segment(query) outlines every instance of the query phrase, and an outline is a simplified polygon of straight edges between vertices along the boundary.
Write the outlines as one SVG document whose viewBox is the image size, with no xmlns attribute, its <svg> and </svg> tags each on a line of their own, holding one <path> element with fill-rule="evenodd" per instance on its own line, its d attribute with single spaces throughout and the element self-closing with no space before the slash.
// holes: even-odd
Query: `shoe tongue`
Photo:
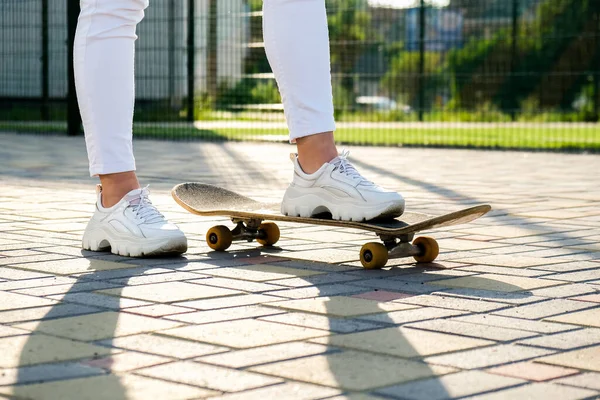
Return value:
<svg viewBox="0 0 600 400">
<path fill-rule="evenodd" d="M 136 189 L 129 192 L 129 193 L 125 195 L 125 199 L 132 205 L 139 205 L 141 202 L 141 197 L 143 190 L 144 189 Z"/>
</svg>

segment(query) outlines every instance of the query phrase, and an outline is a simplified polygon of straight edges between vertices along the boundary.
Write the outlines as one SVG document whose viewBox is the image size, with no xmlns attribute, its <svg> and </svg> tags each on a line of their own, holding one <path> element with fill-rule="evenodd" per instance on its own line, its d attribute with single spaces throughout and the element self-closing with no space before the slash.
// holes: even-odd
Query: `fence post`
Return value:
<svg viewBox="0 0 600 400">
<path fill-rule="evenodd" d="M 196 52 L 195 35 L 196 31 L 195 26 L 195 0 L 188 0 L 188 26 L 187 49 L 187 63 L 188 93 L 187 116 L 188 122 L 194 122 L 195 118 L 194 114 L 195 102 L 195 58 Z"/>
<path fill-rule="evenodd" d="M 42 22 L 41 26 L 42 32 L 42 54 L 41 58 L 42 70 L 42 94 L 41 119 L 46 121 L 50 119 L 49 110 L 49 9 L 48 0 L 42 0 L 41 4 L 42 10 Z"/>
<path fill-rule="evenodd" d="M 73 55 L 74 41 L 78 18 L 80 11 L 80 7 L 79 0 L 68 0 L 67 5 L 67 18 L 68 38 L 67 42 L 68 52 L 68 75 L 67 114 L 67 132 L 69 136 L 74 136 L 81 133 L 81 117 L 77 101 L 75 82 Z"/>
<path fill-rule="evenodd" d="M 217 99 L 218 83 L 218 20 L 217 22 L 218 14 L 218 5 L 217 0 L 209 0 L 208 28 L 207 43 L 208 41 L 207 62 L 207 86 L 209 96 L 214 105 Z"/>
<path fill-rule="evenodd" d="M 419 86 L 418 117 L 421 122 L 424 120 L 425 96 L 425 85 L 426 81 L 425 76 L 425 54 L 426 46 L 425 48 L 426 30 L 426 13 L 425 0 L 420 0 L 419 27 L 419 50 L 420 54 L 419 61 L 419 80 L 418 78 Z"/>
<path fill-rule="evenodd" d="M 515 82 L 515 77 L 517 80 L 516 84 L 519 85 L 521 80 L 515 76 L 517 65 L 518 36 L 519 32 L 518 31 L 519 4 L 519 0 L 513 0 L 512 5 L 512 31 L 511 54 L 511 67 L 512 81 Z M 517 116 L 516 113 L 516 104 L 512 104 L 512 107 L 510 111 L 511 118 L 514 122 Z"/>
</svg>

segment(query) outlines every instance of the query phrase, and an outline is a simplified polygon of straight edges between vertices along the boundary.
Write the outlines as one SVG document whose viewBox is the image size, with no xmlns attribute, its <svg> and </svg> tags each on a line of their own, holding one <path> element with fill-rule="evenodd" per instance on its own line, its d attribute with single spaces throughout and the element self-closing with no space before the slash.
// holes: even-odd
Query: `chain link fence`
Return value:
<svg viewBox="0 0 600 400">
<path fill-rule="evenodd" d="M 327 0 L 329 19 L 335 109 L 338 125 L 338 141 L 362 144 L 600 150 L 600 0 Z M 287 132 L 277 87 L 262 45 L 262 0 L 152 0 L 143 22 L 139 25 L 136 60 L 137 100 L 134 128 L 135 136 L 172 139 L 237 140 L 285 140 Z M 72 73 L 72 43 L 79 5 L 77 0 L 0 0 L 0 131 L 81 133 Z"/>
</svg>

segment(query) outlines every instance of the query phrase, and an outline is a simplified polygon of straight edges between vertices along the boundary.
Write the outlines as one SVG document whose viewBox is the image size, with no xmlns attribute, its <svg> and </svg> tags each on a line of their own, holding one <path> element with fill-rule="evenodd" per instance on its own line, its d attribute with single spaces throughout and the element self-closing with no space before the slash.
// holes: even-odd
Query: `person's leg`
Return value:
<svg viewBox="0 0 600 400">
<path fill-rule="evenodd" d="M 267 55 L 278 82 L 290 132 L 290 139 L 296 142 L 300 164 L 307 173 L 315 172 L 326 162 L 330 161 L 338 155 L 333 134 L 335 127 L 330 67 L 329 43 L 327 21 L 324 0 L 264 0 L 264 36 Z"/>
<path fill-rule="evenodd" d="M 140 187 L 135 174 L 135 163 L 132 147 L 132 127 L 134 96 L 134 45 L 136 38 L 136 26 L 143 18 L 145 9 L 148 5 L 148 0 L 82 0 L 74 47 L 75 71 L 78 98 L 85 132 L 91 176 L 99 176 L 103 188 L 102 202 L 105 207 L 111 207 L 121 200 L 126 193 Z"/>
<path fill-rule="evenodd" d="M 96 251 L 110 248 L 113 253 L 129 256 L 138 256 L 184 252 L 187 248 L 187 239 L 175 225 L 169 223 L 149 201 L 147 189 L 141 189 L 135 172 L 135 163 L 132 147 L 132 130 L 134 99 L 134 61 L 137 24 L 143 19 L 148 0 L 81 0 L 81 9 L 74 46 L 74 62 L 78 99 L 83 121 L 91 175 L 100 177 L 101 185 L 98 191 L 96 211 L 85 229 L 82 243 L 84 249 Z"/>
<path fill-rule="evenodd" d="M 404 212 L 404 199 L 398 193 L 384 189 L 363 178 L 347 159 L 347 154 L 338 157 L 333 134 L 335 127 L 330 66 L 329 41 L 325 0 L 264 0 L 264 38 L 268 59 L 276 77 L 283 102 L 291 140 L 297 142 L 298 156 L 292 158 L 294 163 L 294 177 L 283 198 L 281 210 L 283 214 L 307 217 L 323 212 L 331 212 L 333 219 L 362 220 L 385 216 L 398 216 Z"/>
</svg>

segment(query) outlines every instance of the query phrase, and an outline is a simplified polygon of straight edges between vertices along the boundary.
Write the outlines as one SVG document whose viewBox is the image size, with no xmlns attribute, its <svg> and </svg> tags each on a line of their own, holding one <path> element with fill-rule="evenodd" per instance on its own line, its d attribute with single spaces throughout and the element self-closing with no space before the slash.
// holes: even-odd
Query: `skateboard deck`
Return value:
<svg viewBox="0 0 600 400">
<path fill-rule="evenodd" d="M 431 238 L 419 238 L 421 243 L 410 245 L 415 233 L 426 230 L 467 223 L 479 218 L 491 210 L 490 205 L 480 205 L 442 215 L 433 215 L 411 212 L 406 212 L 400 217 L 366 221 L 349 221 L 333 220 L 327 215 L 321 215 L 310 218 L 282 215 L 279 203 L 265 203 L 217 186 L 193 182 L 179 184 L 172 189 L 172 196 L 177 203 L 191 213 L 202 216 L 223 216 L 231 218 L 238 226 L 229 235 L 224 226 L 215 227 L 207 233 L 207 242 L 214 250 L 226 250 L 233 240 L 255 240 L 264 245 L 274 244 L 279 238 L 279 229 L 272 223 L 263 223 L 263 221 L 278 221 L 359 229 L 372 232 L 378 235 L 383 243 L 367 243 L 361 252 L 361 263 L 368 268 L 363 259 L 363 251 L 366 245 L 371 245 L 370 253 L 377 252 L 379 262 L 372 268 L 380 268 L 387 262 L 387 258 L 413 256 L 417 261 L 430 262 L 436 257 L 439 250 L 435 241 Z M 429 247 L 433 247 L 427 257 L 418 255 Z M 383 256 L 383 248 L 375 245 L 383 246 L 388 257 Z M 215 243 L 220 236 L 225 242 Z"/>
</svg>

